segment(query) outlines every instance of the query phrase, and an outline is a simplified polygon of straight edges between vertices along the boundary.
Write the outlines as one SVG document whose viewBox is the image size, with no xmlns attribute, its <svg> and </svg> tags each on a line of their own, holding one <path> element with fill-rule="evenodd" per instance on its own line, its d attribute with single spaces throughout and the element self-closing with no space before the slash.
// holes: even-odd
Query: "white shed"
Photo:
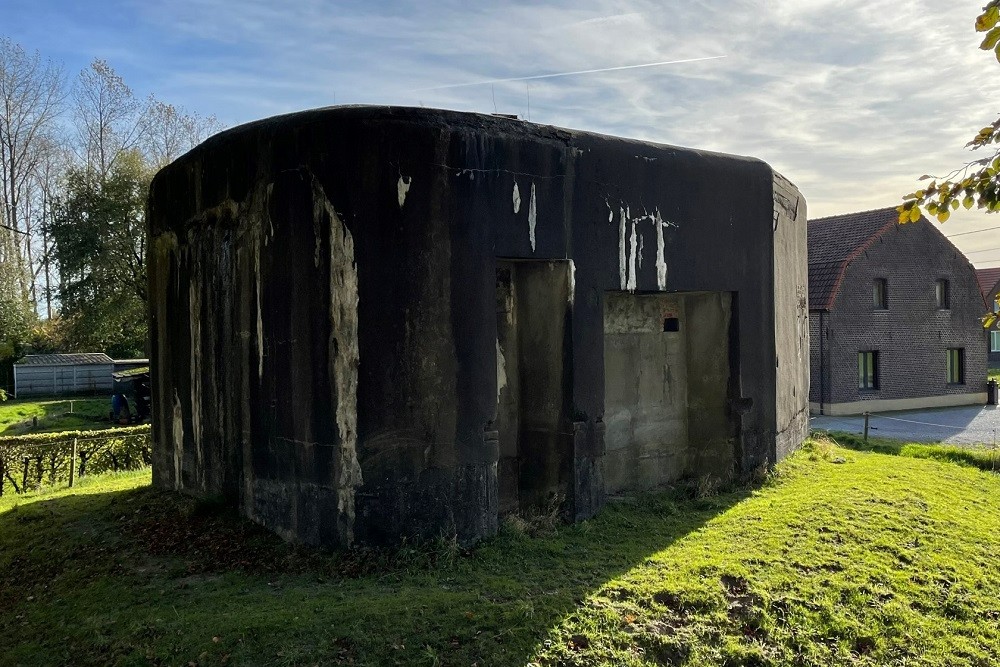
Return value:
<svg viewBox="0 0 1000 667">
<path fill-rule="evenodd" d="M 34 396 L 46 396 L 85 392 L 111 391 L 113 381 L 114 361 L 104 353 L 75 353 L 73 354 L 50 354 L 28 355 L 14 364 L 15 397 L 19 398 Z"/>
</svg>

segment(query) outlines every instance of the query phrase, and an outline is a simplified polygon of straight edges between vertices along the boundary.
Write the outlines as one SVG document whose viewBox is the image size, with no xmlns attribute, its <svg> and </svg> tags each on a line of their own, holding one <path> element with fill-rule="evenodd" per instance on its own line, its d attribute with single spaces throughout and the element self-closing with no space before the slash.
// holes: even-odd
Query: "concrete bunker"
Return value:
<svg viewBox="0 0 1000 667">
<path fill-rule="evenodd" d="M 655 488 L 683 476 L 746 477 L 794 449 L 807 434 L 808 350 L 805 204 L 795 187 L 761 161 L 597 135 L 476 114 L 390 107 L 340 107 L 267 119 L 218 134 L 159 172 L 151 187 L 148 219 L 154 425 L 154 483 L 161 488 L 223 496 L 247 516 L 292 540 L 335 546 L 454 534 L 464 543 L 495 533 L 501 515 L 558 502 L 569 519 L 580 520 L 598 512 L 608 494 Z"/>
</svg>

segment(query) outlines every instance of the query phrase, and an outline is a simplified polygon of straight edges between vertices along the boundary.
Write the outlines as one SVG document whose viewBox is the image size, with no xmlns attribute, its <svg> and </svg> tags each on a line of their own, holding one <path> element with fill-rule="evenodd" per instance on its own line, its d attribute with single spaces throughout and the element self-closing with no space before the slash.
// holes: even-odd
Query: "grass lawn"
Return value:
<svg viewBox="0 0 1000 667">
<path fill-rule="evenodd" d="M 781 464 L 766 485 L 705 498 L 665 494 L 612 503 L 595 519 L 532 537 L 512 528 L 467 553 L 445 542 L 393 552 L 355 551 L 337 556 L 294 548 L 207 503 L 150 490 L 148 472 L 90 478 L 75 489 L 0 500 L 0 664 L 71 664 L 657 665 L 996 665 L 1000 642 L 1000 476 L 960 462 L 843 449 L 819 439 Z"/>
<path fill-rule="evenodd" d="M 108 413 L 110 409 L 110 396 L 99 397 L 83 397 L 68 399 L 16 399 L 0 402 L 0 436 L 19 435 L 26 433 L 39 433 L 69 430 L 92 430 L 119 426 L 108 421 Z M 33 417 L 38 417 L 38 428 L 33 430 L 31 426 Z M 73 412 L 70 414 L 71 400 Z"/>
</svg>

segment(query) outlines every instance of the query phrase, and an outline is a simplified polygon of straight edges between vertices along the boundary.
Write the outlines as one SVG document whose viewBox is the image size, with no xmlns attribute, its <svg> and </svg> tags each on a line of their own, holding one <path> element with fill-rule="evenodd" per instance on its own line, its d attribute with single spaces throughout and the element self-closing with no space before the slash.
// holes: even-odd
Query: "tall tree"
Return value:
<svg viewBox="0 0 1000 667">
<path fill-rule="evenodd" d="M 29 53 L 7 38 L 0 38 L 0 187 L 0 209 L 8 256 L 4 261 L 17 263 L 18 269 L 14 278 L 27 299 L 31 293 L 32 253 L 33 230 L 30 216 L 25 214 L 25 209 L 29 206 L 32 177 L 40 158 L 40 152 L 46 137 L 51 133 L 65 96 L 62 69 L 49 61 L 43 61 L 39 53 Z"/>
<path fill-rule="evenodd" d="M 34 314 L 26 292 L 22 287 L 23 281 L 22 263 L 18 260 L 19 252 L 15 236 L 5 229 L 0 229 L 0 367 L 19 353 L 21 345 L 25 342 L 34 318 Z M 6 224 L 3 214 L 0 210 L 0 225 Z"/>
<path fill-rule="evenodd" d="M 54 268 L 52 257 L 55 248 L 49 230 L 51 225 L 54 205 L 64 183 L 64 178 L 72 159 L 71 152 L 61 141 L 51 138 L 43 145 L 33 179 L 35 195 L 34 217 L 35 221 L 33 228 L 39 231 L 36 235 L 36 247 L 38 251 L 33 273 L 33 282 L 41 296 L 38 300 L 37 310 L 45 315 L 46 319 L 51 319 L 55 314 L 53 298 L 57 296 L 57 288 L 52 282 L 58 275 Z"/>
<path fill-rule="evenodd" d="M 106 61 L 96 58 L 89 67 L 80 72 L 74 95 L 74 112 L 78 141 L 78 151 L 87 168 L 95 172 L 101 177 L 106 177 L 121 154 L 140 148 L 144 141 L 147 129 L 146 106 Z"/>
<path fill-rule="evenodd" d="M 161 168 L 210 136 L 224 128 L 215 116 L 202 117 L 196 113 L 190 113 L 173 105 L 151 98 L 147 113 L 147 131 L 144 148 L 146 155 L 154 168 Z"/>
<path fill-rule="evenodd" d="M 980 129 L 966 146 L 974 150 L 984 150 L 987 155 L 972 161 L 941 178 L 924 176 L 919 180 L 931 180 L 930 184 L 905 197 L 904 203 L 897 208 L 900 222 L 917 221 L 920 217 L 922 208 L 942 222 L 947 221 L 953 211 L 961 206 L 970 210 L 973 206 L 991 213 L 1000 211 L 1000 116 L 994 122 Z M 1000 0 L 991 0 L 983 8 L 975 23 L 976 31 L 985 33 L 980 48 L 994 53 L 1000 62 Z"/>
<path fill-rule="evenodd" d="M 113 355 L 142 355 L 146 338 L 145 202 L 150 175 L 141 155 L 135 150 L 118 153 L 106 176 L 86 168 L 70 169 L 65 194 L 56 206 L 50 231 L 55 247 L 54 255 L 61 278 L 60 301 L 67 342 L 75 349 L 101 349 Z"/>
</svg>

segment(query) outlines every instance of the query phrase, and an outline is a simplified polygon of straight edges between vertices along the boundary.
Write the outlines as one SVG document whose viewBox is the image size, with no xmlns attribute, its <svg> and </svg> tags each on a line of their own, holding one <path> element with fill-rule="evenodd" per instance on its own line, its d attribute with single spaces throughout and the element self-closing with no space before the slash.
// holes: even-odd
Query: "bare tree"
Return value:
<svg viewBox="0 0 1000 667">
<path fill-rule="evenodd" d="M 43 61 L 39 53 L 28 53 L 19 45 L 6 38 L 0 38 L 0 176 L 3 231 L 8 235 L 7 252 L 14 255 L 3 260 L 17 262 L 20 288 L 25 296 L 31 293 L 32 253 L 33 232 L 30 215 L 25 214 L 25 209 L 29 206 L 33 173 L 38 164 L 40 145 L 53 126 L 65 97 L 64 77 L 60 67 L 47 60 Z"/>
<path fill-rule="evenodd" d="M 88 68 L 81 71 L 74 93 L 74 110 L 80 157 L 88 169 L 94 172 L 101 178 L 106 177 L 121 154 L 139 147 L 144 141 L 147 127 L 146 116 L 147 106 L 134 95 L 133 91 L 105 60 L 95 59 Z"/>
<path fill-rule="evenodd" d="M 183 108 L 179 108 L 151 97 L 149 103 L 147 114 L 147 131 L 145 145 L 145 152 L 153 168 L 161 168 L 212 135 L 222 130 L 223 126 L 214 115 L 203 117 L 195 113 L 188 113 Z"/>
<path fill-rule="evenodd" d="M 36 243 L 41 242 L 33 274 L 34 283 L 41 292 L 45 303 L 45 314 L 47 319 L 53 318 L 53 295 L 59 293 L 58 285 L 54 286 L 52 280 L 54 276 L 58 279 L 58 272 L 54 270 L 53 263 L 54 244 L 50 232 L 54 208 L 60 195 L 64 177 L 71 163 L 71 156 L 65 144 L 53 138 L 48 138 L 41 146 L 39 163 L 35 170 L 33 181 L 36 193 L 36 223 L 33 228 L 37 230 Z"/>
</svg>

